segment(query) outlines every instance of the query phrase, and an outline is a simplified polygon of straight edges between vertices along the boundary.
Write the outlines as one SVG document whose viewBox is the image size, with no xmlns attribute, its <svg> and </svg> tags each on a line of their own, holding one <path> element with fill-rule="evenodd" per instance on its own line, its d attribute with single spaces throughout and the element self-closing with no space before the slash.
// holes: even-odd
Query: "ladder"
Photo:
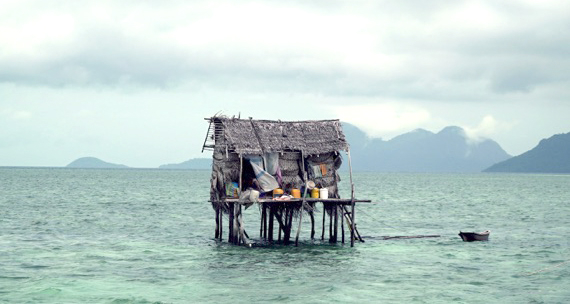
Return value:
<svg viewBox="0 0 570 304">
<path fill-rule="evenodd" d="M 213 150 L 215 145 L 215 125 L 212 120 L 210 120 L 208 129 L 204 143 L 202 148 L 202 152 L 205 150 Z"/>
</svg>

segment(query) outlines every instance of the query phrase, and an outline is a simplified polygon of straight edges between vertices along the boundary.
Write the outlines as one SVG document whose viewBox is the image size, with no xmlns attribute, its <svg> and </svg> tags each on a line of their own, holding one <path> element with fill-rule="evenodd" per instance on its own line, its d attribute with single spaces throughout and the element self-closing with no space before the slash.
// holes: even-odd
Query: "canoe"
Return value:
<svg viewBox="0 0 570 304">
<path fill-rule="evenodd" d="M 466 242 L 481 241 L 488 241 L 489 236 L 490 234 L 490 230 L 486 230 L 486 231 L 478 233 L 474 232 L 462 232 L 460 231 L 459 235 L 462 239 L 462 240 Z"/>
</svg>

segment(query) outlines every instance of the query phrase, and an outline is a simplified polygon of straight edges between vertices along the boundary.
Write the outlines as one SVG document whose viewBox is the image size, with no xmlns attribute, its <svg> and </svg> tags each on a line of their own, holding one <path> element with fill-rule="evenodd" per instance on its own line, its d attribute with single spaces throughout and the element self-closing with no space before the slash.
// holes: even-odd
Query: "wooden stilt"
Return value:
<svg viewBox="0 0 570 304">
<path fill-rule="evenodd" d="M 276 210 L 275 213 L 275 218 L 278 222 L 279 226 L 278 241 L 281 241 L 281 233 L 285 234 L 285 232 L 284 230 L 286 226 L 287 222 L 287 218 L 286 213 L 280 212 Z M 286 208 L 284 211 L 286 212 Z"/>
<path fill-rule="evenodd" d="M 235 214 L 234 217 L 234 221 L 235 233 L 234 231 L 235 239 L 235 243 L 239 245 L 240 243 L 240 238 L 242 235 L 240 227 L 241 206 L 240 204 L 235 204 L 235 208 L 234 210 Z M 240 171 L 239 175 L 238 192 L 238 197 L 242 196 L 241 195 L 242 190 L 243 170 L 243 154 L 239 153 L 240 163 Z"/>
<path fill-rule="evenodd" d="M 267 239 L 267 218 L 268 216 L 267 207 L 265 203 L 262 204 L 263 216 L 263 237 L 266 241 Z"/>
<path fill-rule="evenodd" d="M 220 231 L 219 222 L 219 216 L 220 218 L 219 211 L 220 207 L 216 207 L 215 211 L 216 215 L 215 219 L 216 223 L 215 230 L 215 239 L 218 239 Z"/>
<path fill-rule="evenodd" d="M 275 215 L 274 214 L 274 208 L 275 207 L 271 206 L 269 208 L 269 226 L 268 237 L 268 241 L 271 242 L 273 241 L 273 235 L 274 219 Z"/>
<path fill-rule="evenodd" d="M 265 219 L 264 205 L 262 203 L 261 209 L 260 224 L 260 228 L 259 237 L 262 238 L 263 238 L 263 230 Z"/>
<path fill-rule="evenodd" d="M 228 224 L 228 241 L 229 243 L 233 243 L 234 237 L 233 227 L 234 221 L 234 203 L 228 203 L 228 207 L 229 211 L 228 214 L 229 219 Z"/>
<path fill-rule="evenodd" d="M 292 212 L 291 208 L 287 208 L 286 206 L 285 218 L 284 235 L 284 236 L 283 240 L 285 245 L 288 245 L 290 240 L 291 224 Z"/>
<path fill-rule="evenodd" d="M 339 211 L 341 211 L 340 221 L 341 225 L 340 224 L 341 228 L 342 242 L 344 245 L 345 241 L 344 224 L 344 208 L 340 207 L 338 208 L 343 208 Z"/>
<path fill-rule="evenodd" d="M 333 241 L 333 209 L 334 208 L 330 207 L 329 222 L 329 242 L 332 243 Z"/>
<path fill-rule="evenodd" d="M 219 240 L 222 241 L 223 239 L 223 206 L 220 206 L 219 210 L 218 208 L 219 216 L 219 232 L 218 237 L 219 235 Z"/>
<path fill-rule="evenodd" d="M 238 217 L 238 213 L 237 211 L 239 207 L 237 203 L 234 203 L 233 214 L 234 212 L 233 221 L 233 228 L 232 226 L 233 232 L 233 243 L 237 245 L 239 245 L 239 236 Z"/>
<path fill-rule="evenodd" d="M 347 153 L 348 159 L 350 178 L 351 188 L 351 241 L 351 247 L 355 246 L 354 245 L 355 233 L 355 218 L 354 220 L 355 212 L 355 200 L 354 185 L 352 175 L 352 170 L 350 153 L 350 149 L 347 149 Z"/>
<path fill-rule="evenodd" d="M 310 209 L 309 213 L 311 224 L 311 240 L 315 239 L 314 238 L 315 232 L 315 221 L 313 207 L 314 209 L 314 203 L 311 207 L 311 211 Z"/>
<path fill-rule="evenodd" d="M 302 166 L 302 170 L 304 182 L 305 183 L 304 192 L 302 196 L 303 200 L 301 204 L 299 220 L 298 227 L 295 240 L 295 246 L 298 246 L 298 241 L 301 229 L 302 221 L 302 216 L 304 211 L 304 207 L 306 203 L 307 184 L 308 178 L 305 168 L 304 155 L 303 151 L 301 151 Z M 312 239 L 312 234 L 311 237 Z"/>
<path fill-rule="evenodd" d="M 338 205 L 335 204 L 333 209 L 334 217 L 334 230 L 333 243 L 336 243 L 338 239 L 337 237 L 338 235 Z"/>
<path fill-rule="evenodd" d="M 324 202 L 323 203 L 323 209 L 322 214 L 323 212 L 322 227 L 322 231 L 321 240 L 324 240 L 325 231 L 325 227 L 326 211 L 326 206 Z"/>
<path fill-rule="evenodd" d="M 241 211 L 242 207 L 240 204 L 238 207 L 238 217 L 237 215 L 239 230 L 239 237 L 243 243 L 245 245 L 251 247 L 251 243 L 248 238 L 246 231 L 245 233 L 245 228 L 243 223 L 242 210 Z M 238 244 L 240 243 L 238 240 Z"/>
<path fill-rule="evenodd" d="M 280 242 L 282 238 L 283 224 L 281 219 L 280 221 L 281 217 L 282 216 L 279 216 L 275 218 L 278 220 L 279 227 L 278 232 L 278 241 Z"/>
</svg>

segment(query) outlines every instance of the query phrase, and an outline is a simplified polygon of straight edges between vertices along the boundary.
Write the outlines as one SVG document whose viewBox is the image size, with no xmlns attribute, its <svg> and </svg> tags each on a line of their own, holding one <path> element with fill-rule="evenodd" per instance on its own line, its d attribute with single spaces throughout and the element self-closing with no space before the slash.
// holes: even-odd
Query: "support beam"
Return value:
<svg viewBox="0 0 570 304">
<path fill-rule="evenodd" d="M 236 203 L 228 203 L 228 218 L 229 216 L 228 225 L 228 241 L 229 243 L 233 243 L 234 237 L 234 232 L 233 228 L 234 222 L 234 204 Z"/>
<path fill-rule="evenodd" d="M 218 208 L 219 216 L 219 232 L 218 237 L 219 235 L 219 240 L 222 241 L 223 239 L 223 205 Z"/>
<path fill-rule="evenodd" d="M 314 240 L 315 230 L 315 226 L 314 209 L 314 204 L 310 205 L 311 209 L 309 212 L 310 219 L 311 223 L 311 240 Z"/>
<path fill-rule="evenodd" d="M 269 222 L 268 241 L 271 242 L 273 241 L 273 232 L 275 215 L 274 206 L 269 206 Z"/>
<path fill-rule="evenodd" d="M 350 153 L 350 149 L 347 149 L 347 153 L 348 159 L 350 178 L 351 188 L 351 247 L 355 246 L 354 245 L 355 234 L 354 236 L 355 229 L 355 195 L 354 191 L 355 192 L 352 174 L 352 170 Z"/>
<path fill-rule="evenodd" d="M 219 224 L 220 222 L 219 218 L 220 216 L 219 212 L 219 208 L 220 207 L 216 206 L 215 213 L 216 214 L 215 219 L 216 223 L 215 230 L 215 239 L 217 239 L 219 238 L 220 230 Z"/>
<path fill-rule="evenodd" d="M 305 169 L 304 153 L 301 150 L 302 168 L 303 178 L 305 185 L 302 197 L 302 204 L 301 204 L 299 220 L 298 227 L 296 234 L 295 242 L 295 246 L 298 246 L 298 241 L 301 229 L 302 220 L 302 216 L 304 211 L 304 207 L 306 203 L 306 198 L 307 188 L 308 178 L 307 173 Z M 312 235 L 311 233 L 311 237 L 312 239 Z"/>
<path fill-rule="evenodd" d="M 344 224 L 344 208 L 343 206 L 339 206 L 336 208 L 342 208 L 341 211 L 340 222 L 341 232 L 342 242 L 344 245 L 345 241 Z"/>
<path fill-rule="evenodd" d="M 325 227 L 326 211 L 326 206 L 324 202 L 323 203 L 322 202 L 323 206 L 322 212 L 323 214 L 322 225 L 322 231 L 321 240 L 324 240 L 325 231 Z"/>
</svg>

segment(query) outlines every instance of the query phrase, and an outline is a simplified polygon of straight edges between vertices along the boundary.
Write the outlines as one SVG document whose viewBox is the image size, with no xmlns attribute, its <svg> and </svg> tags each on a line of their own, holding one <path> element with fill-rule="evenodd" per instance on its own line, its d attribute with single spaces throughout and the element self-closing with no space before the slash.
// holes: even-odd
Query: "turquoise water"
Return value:
<svg viewBox="0 0 570 304">
<path fill-rule="evenodd" d="M 429 303 L 570 303 L 570 175 L 452 174 L 394 174 L 364 173 L 354 174 L 358 198 L 370 198 L 378 204 L 359 204 L 356 215 L 358 226 L 366 241 L 353 247 L 309 240 L 309 221 L 303 222 L 300 247 L 274 246 L 248 249 L 214 241 L 214 213 L 208 202 L 209 171 L 133 170 L 98 170 L 33 168 L 0 168 L 0 302 L 7 303 L 253 303 L 257 302 L 338 303 L 352 302 Z M 489 242 L 463 243 L 457 235 L 460 230 L 481 230 L 492 229 Z M 252 207 L 245 212 L 246 226 L 251 237 L 258 235 L 259 209 Z M 440 238 L 383 240 L 381 236 L 439 234 Z M 346 176 L 341 186 L 345 198 L 349 188 Z"/>
</svg>

